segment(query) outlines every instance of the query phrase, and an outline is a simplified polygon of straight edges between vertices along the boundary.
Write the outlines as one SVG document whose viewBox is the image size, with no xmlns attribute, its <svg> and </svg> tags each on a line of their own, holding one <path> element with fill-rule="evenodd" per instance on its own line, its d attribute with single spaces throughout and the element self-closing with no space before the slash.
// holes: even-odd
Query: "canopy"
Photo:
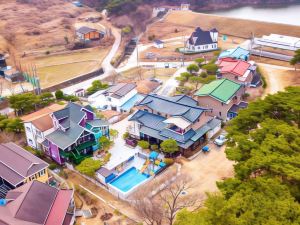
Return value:
<svg viewBox="0 0 300 225">
<path fill-rule="evenodd" d="M 150 159 L 156 159 L 158 156 L 160 154 L 154 151 L 152 151 L 149 156 Z"/>
<path fill-rule="evenodd" d="M 178 127 L 182 129 L 185 129 L 191 125 L 191 123 L 184 119 L 179 117 L 171 117 L 167 119 L 163 122 L 166 123 L 170 124 L 174 124 Z"/>
</svg>

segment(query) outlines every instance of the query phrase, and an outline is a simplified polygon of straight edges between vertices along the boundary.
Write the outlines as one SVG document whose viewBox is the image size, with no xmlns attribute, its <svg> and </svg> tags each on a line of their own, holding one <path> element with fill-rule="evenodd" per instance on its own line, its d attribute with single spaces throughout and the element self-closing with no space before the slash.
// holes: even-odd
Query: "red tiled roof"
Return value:
<svg viewBox="0 0 300 225">
<path fill-rule="evenodd" d="M 63 224 L 70 202 L 72 198 L 73 192 L 72 190 L 60 190 L 57 195 L 49 214 L 47 220 L 45 224 L 46 225 Z"/>
<path fill-rule="evenodd" d="M 245 61 L 241 60 L 237 60 L 229 58 L 224 58 L 220 60 L 218 64 L 220 68 L 220 73 L 231 73 L 238 76 L 243 76 L 251 65 L 251 64 Z"/>
</svg>

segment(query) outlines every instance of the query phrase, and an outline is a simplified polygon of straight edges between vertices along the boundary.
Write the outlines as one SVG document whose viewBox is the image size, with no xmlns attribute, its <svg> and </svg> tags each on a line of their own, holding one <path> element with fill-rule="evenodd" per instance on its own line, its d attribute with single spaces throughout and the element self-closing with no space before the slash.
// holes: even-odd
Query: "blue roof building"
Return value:
<svg viewBox="0 0 300 225">
<path fill-rule="evenodd" d="M 220 59 L 223 58 L 228 58 L 239 59 L 243 60 L 248 61 L 250 56 L 250 52 L 247 50 L 243 48 L 239 47 L 232 49 L 230 49 L 226 50 L 221 53 L 218 58 Z"/>
<path fill-rule="evenodd" d="M 197 148 L 220 129 L 221 125 L 221 120 L 215 118 L 210 116 L 211 110 L 205 108 L 199 107 L 197 101 L 190 97 L 185 95 L 178 95 L 171 97 L 160 96 L 155 94 L 148 94 L 137 106 L 139 110 L 135 112 L 129 120 L 131 124 L 128 129 L 131 136 L 140 139 L 148 141 L 152 144 L 159 144 L 163 141 L 169 139 L 175 139 L 183 154 L 186 150 L 193 150 Z"/>
</svg>

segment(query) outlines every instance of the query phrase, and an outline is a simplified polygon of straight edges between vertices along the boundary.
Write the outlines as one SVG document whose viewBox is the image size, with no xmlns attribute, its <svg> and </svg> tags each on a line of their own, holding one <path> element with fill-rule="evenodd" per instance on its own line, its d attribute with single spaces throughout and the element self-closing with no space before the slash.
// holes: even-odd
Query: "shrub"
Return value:
<svg viewBox="0 0 300 225">
<path fill-rule="evenodd" d="M 130 135 L 129 136 L 129 132 L 125 132 L 122 137 L 124 138 L 122 139 L 127 139 Z"/>
<path fill-rule="evenodd" d="M 151 146 L 151 150 L 156 151 L 158 150 L 158 145 L 154 144 L 152 145 Z"/>
<path fill-rule="evenodd" d="M 247 99 L 250 95 L 249 93 L 244 93 L 242 96 L 243 99 Z"/>
<path fill-rule="evenodd" d="M 153 41 L 154 40 L 156 36 L 154 34 L 149 36 L 148 35 L 148 40 L 151 41 Z"/>
<path fill-rule="evenodd" d="M 201 72 L 200 77 L 205 78 L 209 75 L 205 72 Z"/>
<path fill-rule="evenodd" d="M 131 25 L 130 27 L 129 25 L 127 26 L 122 29 L 122 33 L 127 34 L 131 33 L 132 31 Z"/>
<path fill-rule="evenodd" d="M 57 164 L 53 163 L 51 163 L 48 168 L 51 170 L 53 170 L 57 168 L 58 167 Z"/>
<path fill-rule="evenodd" d="M 104 163 L 99 160 L 95 160 L 91 158 L 87 158 L 83 160 L 76 168 L 79 172 L 91 177 L 93 177 L 95 173 L 95 171 L 99 169 L 103 164 Z"/>
<path fill-rule="evenodd" d="M 169 166 L 173 164 L 174 164 L 174 159 L 170 158 L 166 158 L 162 161 L 165 163 Z"/>
<path fill-rule="evenodd" d="M 145 141 L 141 140 L 143 141 L 138 141 L 138 146 L 142 148 L 143 149 L 148 149 L 149 147 L 149 143 L 146 141 Z"/>
<path fill-rule="evenodd" d="M 208 63 L 210 64 L 203 65 L 202 68 L 206 70 L 208 74 L 212 74 L 210 75 L 215 74 L 216 74 L 217 70 L 218 70 L 218 66 L 217 65 L 213 63 Z"/>
<path fill-rule="evenodd" d="M 55 96 L 57 100 L 60 100 L 64 98 L 64 94 L 61 90 L 57 90 L 55 93 Z"/>
<path fill-rule="evenodd" d="M 166 139 L 168 140 L 164 140 L 161 144 L 161 146 L 162 150 L 166 153 L 170 153 L 171 154 L 179 150 L 177 143 L 174 139 Z"/>
<path fill-rule="evenodd" d="M 105 163 L 106 163 L 110 160 L 111 156 L 111 153 L 108 153 L 104 156 L 103 161 Z"/>
</svg>

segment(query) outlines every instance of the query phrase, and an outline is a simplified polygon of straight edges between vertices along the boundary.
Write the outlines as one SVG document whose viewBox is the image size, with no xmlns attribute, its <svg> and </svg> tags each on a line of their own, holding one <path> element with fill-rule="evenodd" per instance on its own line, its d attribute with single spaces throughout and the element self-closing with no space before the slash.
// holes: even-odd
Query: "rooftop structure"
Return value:
<svg viewBox="0 0 300 225">
<path fill-rule="evenodd" d="M 0 224 L 7 225 L 69 225 L 74 223 L 74 210 L 72 198 L 73 198 L 73 190 L 60 190 L 37 181 L 33 181 L 13 190 L 9 191 L 6 198 L 6 205 L 0 207 Z"/>
<path fill-rule="evenodd" d="M 247 50 L 243 48 L 239 47 L 233 49 L 229 49 L 222 52 L 219 56 L 219 59 L 223 58 L 227 58 L 240 59 L 246 61 L 248 61 L 250 56 L 250 52 Z"/>
<path fill-rule="evenodd" d="M 260 38 L 254 38 L 254 44 L 257 45 L 266 46 L 288 50 L 295 51 L 298 49 L 300 49 L 300 38 L 298 37 L 287 36 L 278 34 L 271 34 L 269 35 L 265 35 Z"/>
<path fill-rule="evenodd" d="M 5 184 L 13 188 L 17 187 L 25 183 L 35 179 L 39 179 L 41 181 L 46 182 L 48 178 L 47 171 L 48 164 L 39 158 L 30 153 L 24 149 L 11 142 L 4 144 L 0 144 L 0 177 Z"/>
<path fill-rule="evenodd" d="M 226 103 L 232 98 L 234 97 L 237 92 L 241 87 L 241 85 L 237 83 L 227 79 L 219 79 L 221 80 L 216 80 L 211 82 L 211 83 L 203 85 L 196 93 L 195 95 L 198 96 L 210 96 L 221 102 Z"/>
</svg>

